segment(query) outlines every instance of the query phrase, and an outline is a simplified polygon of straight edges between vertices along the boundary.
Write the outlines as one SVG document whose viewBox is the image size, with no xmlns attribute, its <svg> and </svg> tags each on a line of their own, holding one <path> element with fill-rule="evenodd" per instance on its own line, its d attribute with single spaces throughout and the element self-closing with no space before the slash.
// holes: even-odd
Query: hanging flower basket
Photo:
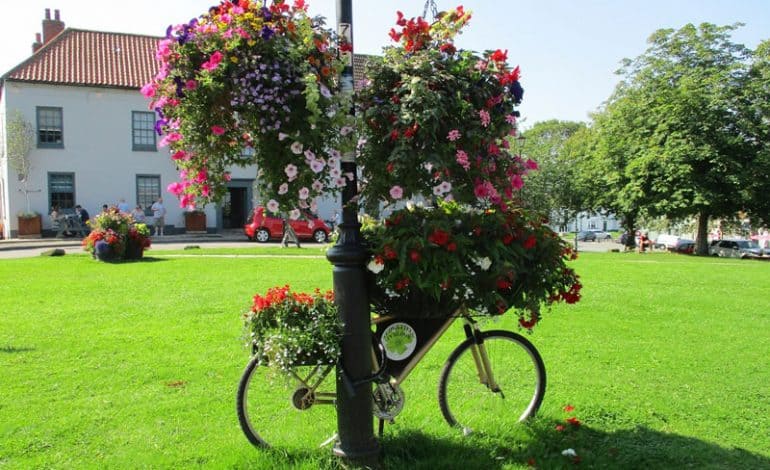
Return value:
<svg viewBox="0 0 770 470">
<path fill-rule="evenodd" d="M 467 23 L 472 15 L 459 7 L 430 24 L 420 18 L 405 19 L 399 11 L 397 23 L 399 31 L 392 29 L 390 35 L 399 44 L 386 49 L 381 60 L 372 59 L 366 71 L 367 80 L 358 97 L 366 143 L 361 147 L 358 161 L 362 164 L 368 212 L 376 213 L 379 203 L 391 204 L 417 196 L 458 201 L 465 204 L 505 207 L 523 183 L 522 177 L 537 164 L 516 154 L 516 122 L 519 112 L 514 108 L 521 102 L 523 90 L 519 82 L 519 69 L 507 66 L 507 50 L 488 51 L 482 54 L 456 49 L 453 38 Z"/>
<path fill-rule="evenodd" d="M 332 33 L 322 28 L 322 20 L 309 18 L 304 1 L 295 1 L 292 6 L 283 1 L 241 1 L 225 1 L 187 24 L 169 27 L 166 38 L 160 42 L 157 54 L 162 66 L 154 80 L 142 88 L 142 93 L 152 100 L 150 107 L 158 113 L 157 130 L 164 135 L 160 143 L 170 148 L 172 158 L 180 170 L 180 182 L 171 184 L 168 189 L 179 197 L 183 207 L 193 207 L 198 202 L 219 198 L 224 193 L 231 166 L 257 165 L 260 195 L 271 212 L 315 207 L 314 199 L 344 186 L 345 180 L 339 169 L 340 151 L 348 139 L 348 101 L 334 94 L 336 76 L 341 68 Z"/>
<path fill-rule="evenodd" d="M 311 294 L 295 292 L 287 286 L 270 288 L 264 296 L 258 294 L 254 296 L 252 307 L 243 317 L 247 346 L 251 347 L 255 356 L 259 358 L 262 365 L 266 365 L 287 373 L 292 367 L 301 365 L 334 364 L 338 360 L 340 353 L 341 326 L 333 293 L 317 290 Z"/>
<path fill-rule="evenodd" d="M 364 235 L 372 254 L 367 266 L 370 276 L 370 296 L 376 311 L 399 316 L 433 317 L 452 315 L 461 305 L 483 315 L 498 315 L 512 309 L 526 322 L 539 315 L 540 307 L 559 301 L 573 303 L 579 300 L 581 287 L 577 275 L 566 263 L 576 256 L 570 246 L 540 220 L 521 210 L 484 210 L 445 202 L 434 208 L 413 208 L 396 211 L 381 224 L 365 227 Z"/>
</svg>

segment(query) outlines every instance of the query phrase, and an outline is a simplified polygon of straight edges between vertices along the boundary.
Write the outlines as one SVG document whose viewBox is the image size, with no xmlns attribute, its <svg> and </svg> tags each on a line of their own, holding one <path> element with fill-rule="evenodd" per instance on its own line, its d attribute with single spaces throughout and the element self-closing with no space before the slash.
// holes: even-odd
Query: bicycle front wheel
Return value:
<svg viewBox="0 0 770 470">
<path fill-rule="evenodd" d="M 237 412 L 240 425 L 247 439 L 254 445 L 260 447 L 272 447 L 293 450 L 305 450 L 333 441 L 336 429 L 335 394 L 333 365 L 295 367 L 289 376 L 258 364 L 257 359 L 252 359 L 248 364 L 240 380 L 237 395 Z"/>
<path fill-rule="evenodd" d="M 438 394 L 440 408 L 445 420 L 452 426 L 461 428 L 465 434 L 474 433 L 497 433 L 508 429 L 512 420 L 522 421 L 534 415 L 540 406 L 544 397 L 546 382 L 545 368 L 541 356 L 529 341 L 516 333 L 500 330 L 481 332 L 482 342 L 481 348 L 470 338 L 461 343 L 448 358 L 441 373 Z M 484 353 L 488 359 L 488 368 L 485 364 Z"/>
</svg>

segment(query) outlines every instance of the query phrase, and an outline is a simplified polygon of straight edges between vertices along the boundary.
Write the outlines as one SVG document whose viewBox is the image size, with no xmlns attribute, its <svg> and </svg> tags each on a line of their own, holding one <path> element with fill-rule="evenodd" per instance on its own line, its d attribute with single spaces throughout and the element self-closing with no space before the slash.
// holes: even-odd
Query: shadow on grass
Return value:
<svg viewBox="0 0 770 470">
<path fill-rule="evenodd" d="M 382 438 L 382 468 L 432 469 L 437 468 L 492 469 L 508 468 L 512 465 L 533 465 L 539 468 L 559 468 L 578 463 L 585 467 L 618 468 L 770 468 L 770 457 L 739 448 L 726 448 L 691 437 L 665 433 L 642 426 L 633 429 L 605 432 L 583 426 L 579 428 L 569 427 L 563 431 L 556 430 L 556 422 L 540 421 L 524 428 L 528 438 L 523 440 L 519 437 L 472 436 L 465 438 L 442 438 L 409 431 Z M 563 456 L 562 451 L 572 448 L 578 457 Z"/>
<path fill-rule="evenodd" d="M 35 348 L 29 347 L 23 347 L 7 346 L 4 346 L 0 347 L 0 353 L 17 353 L 33 351 L 35 350 Z"/>
</svg>

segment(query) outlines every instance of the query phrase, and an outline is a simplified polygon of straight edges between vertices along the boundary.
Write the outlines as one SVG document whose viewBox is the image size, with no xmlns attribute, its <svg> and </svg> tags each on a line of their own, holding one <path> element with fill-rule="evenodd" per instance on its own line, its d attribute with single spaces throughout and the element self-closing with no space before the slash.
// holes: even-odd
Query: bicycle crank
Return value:
<svg viewBox="0 0 770 470">
<path fill-rule="evenodd" d="M 376 417 L 382 420 L 393 420 L 402 410 L 404 405 L 405 397 L 403 390 L 397 385 L 393 385 L 389 383 L 386 383 L 377 385 L 373 392 L 374 408 L 373 412 Z"/>
<path fill-rule="evenodd" d="M 292 403 L 295 408 L 299 410 L 305 410 L 310 408 L 315 402 L 315 393 L 310 389 L 306 387 L 303 387 L 296 389 L 292 396 Z"/>
</svg>

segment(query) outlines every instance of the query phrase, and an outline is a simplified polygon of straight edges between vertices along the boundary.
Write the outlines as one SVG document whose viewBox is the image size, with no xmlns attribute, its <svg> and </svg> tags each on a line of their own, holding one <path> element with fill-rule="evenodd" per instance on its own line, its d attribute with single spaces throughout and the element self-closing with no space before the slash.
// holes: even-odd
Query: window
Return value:
<svg viewBox="0 0 770 470">
<path fill-rule="evenodd" d="M 75 204 L 75 190 L 74 173 L 48 173 L 48 188 L 50 203 L 49 207 L 58 206 L 60 210 L 73 209 Z"/>
<path fill-rule="evenodd" d="M 160 176 L 156 175 L 137 175 L 136 179 L 137 197 L 137 204 L 141 205 L 146 215 L 151 215 L 150 206 L 161 196 L 160 181 Z"/>
<path fill-rule="evenodd" d="M 63 148 L 63 115 L 62 108 L 58 107 L 36 107 L 37 114 L 38 144 L 38 148 Z"/>
<path fill-rule="evenodd" d="M 157 151 L 156 145 L 155 120 L 155 114 L 151 112 L 146 112 L 132 111 L 132 149 L 135 151 Z"/>
</svg>

